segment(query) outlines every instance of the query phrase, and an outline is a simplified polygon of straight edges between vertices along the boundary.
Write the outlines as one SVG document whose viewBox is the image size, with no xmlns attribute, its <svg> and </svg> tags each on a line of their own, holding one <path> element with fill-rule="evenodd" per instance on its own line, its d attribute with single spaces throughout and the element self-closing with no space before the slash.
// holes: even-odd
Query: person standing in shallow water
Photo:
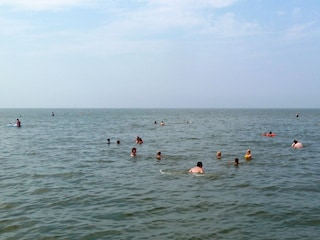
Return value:
<svg viewBox="0 0 320 240">
<path fill-rule="evenodd" d="M 19 119 L 17 119 L 16 123 L 17 127 L 21 127 L 21 123 Z"/>
<path fill-rule="evenodd" d="M 192 168 L 187 172 L 192 173 L 198 173 L 203 174 L 204 172 L 204 171 L 203 167 L 202 162 L 197 162 L 197 166 L 196 166 Z"/>
</svg>

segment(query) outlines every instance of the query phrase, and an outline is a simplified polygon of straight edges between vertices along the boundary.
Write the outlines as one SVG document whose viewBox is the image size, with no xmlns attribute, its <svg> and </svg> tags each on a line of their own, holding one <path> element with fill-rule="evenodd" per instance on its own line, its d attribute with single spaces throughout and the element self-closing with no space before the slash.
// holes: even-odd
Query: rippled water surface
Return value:
<svg viewBox="0 0 320 240">
<path fill-rule="evenodd" d="M 320 234 L 320 150 L 319 146 L 320 110 L 259 109 L 200 109 L 196 110 L 178 109 L 99 109 L 54 109 L 55 117 L 50 116 L 52 110 L 40 109 L 0 109 L 0 132 L 1 136 L 0 157 L 0 239 L 318 239 Z M 187 175 L 186 170 L 194 166 L 197 161 L 202 161 L 205 169 L 205 175 Z M 304 148 L 297 150 L 290 147 L 294 138 L 304 143 Z M 248 148 L 252 149 L 253 160 L 245 161 L 243 155 Z M 19 128 L 6 126 L 19 117 L 23 126 Z M 259 134 L 271 131 L 275 132 L 277 137 L 264 137 Z M 230 163 L 237 156 L 242 164 L 236 168 Z M 130 157 L 131 147 L 137 147 L 137 158 Z M 159 162 L 155 158 L 157 151 L 162 151 L 163 159 Z M 138 146 L 134 140 L 139 135 L 145 142 Z M 222 150 L 222 159 L 216 160 L 215 153 Z M 161 128 L 160 121 L 164 121 L 166 125 Z M 111 144 L 107 144 L 107 138 L 111 138 Z M 301 115 L 296 117 L 297 110 Z"/>
</svg>

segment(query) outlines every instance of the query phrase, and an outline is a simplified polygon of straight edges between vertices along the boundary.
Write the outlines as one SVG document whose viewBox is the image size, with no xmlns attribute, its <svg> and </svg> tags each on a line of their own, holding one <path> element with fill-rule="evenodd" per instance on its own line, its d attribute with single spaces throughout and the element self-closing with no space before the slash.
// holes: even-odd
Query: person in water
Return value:
<svg viewBox="0 0 320 240">
<path fill-rule="evenodd" d="M 138 136 L 137 135 L 136 142 L 138 144 L 142 144 L 143 142 L 142 138 Z"/>
<path fill-rule="evenodd" d="M 234 164 L 232 165 L 236 166 L 240 165 L 239 159 L 237 158 L 235 158 L 233 162 L 229 161 L 228 160 L 228 164 Z"/>
<path fill-rule="evenodd" d="M 217 159 L 221 159 L 222 155 L 222 152 L 221 151 L 217 151 L 216 156 Z"/>
<path fill-rule="evenodd" d="M 158 152 L 157 153 L 156 158 L 157 160 L 161 160 L 162 156 L 160 151 Z"/>
<path fill-rule="evenodd" d="M 17 119 L 16 123 L 17 127 L 21 127 L 21 123 L 19 119 Z"/>
<path fill-rule="evenodd" d="M 110 144 L 111 143 L 109 138 L 108 140 L 107 138 L 107 144 Z"/>
<path fill-rule="evenodd" d="M 293 148 L 303 148 L 303 147 L 302 143 L 297 141 L 298 140 L 294 140 L 291 146 Z"/>
<path fill-rule="evenodd" d="M 161 121 L 160 124 L 160 126 L 164 126 L 165 125 L 163 121 Z"/>
<path fill-rule="evenodd" d="M 249 148 L 246 152 L 245 157 L 246 160 L 251 160 L 252 158 L 251 151 Z"/>
<path fill-rule="evenodd" d="M 130 156 L 132 157 L 136 157 L 136 153 L 137 149 L 136 148 L 132 148 L 132 150 Z"/>
<path fill-rule="evenodd" d="M 203 174 L 204 172 L 204 171 L 203 167 L 202 162 L 197 162 L 197 166 L 196 166 L 192 168 L 187 172 L 192 173 L 199 173 Z"/>
</svg>

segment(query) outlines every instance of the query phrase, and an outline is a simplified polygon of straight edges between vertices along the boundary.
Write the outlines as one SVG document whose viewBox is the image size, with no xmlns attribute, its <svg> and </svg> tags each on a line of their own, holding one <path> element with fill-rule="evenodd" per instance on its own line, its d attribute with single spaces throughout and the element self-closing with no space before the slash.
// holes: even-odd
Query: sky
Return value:
<svg viewBox="0 0 320 240">
<path fill-rule="evenodd" d="M 0 0 L 0 108 L 320 108 L 320 1 L 314 0 L 103 0 Z"/>
</svg>

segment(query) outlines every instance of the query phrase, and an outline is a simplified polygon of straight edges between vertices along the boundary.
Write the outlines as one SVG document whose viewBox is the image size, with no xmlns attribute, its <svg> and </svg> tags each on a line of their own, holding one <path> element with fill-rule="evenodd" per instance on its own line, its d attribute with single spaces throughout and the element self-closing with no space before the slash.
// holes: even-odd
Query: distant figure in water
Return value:
<svg viewBox="0 0 320 240">
<path fill-rule="evenodd" d="M 163 121 L 161 121 L 160 124 L 160 126 L 164 126 L 165 125 Z"/>
<path fill-rule="evenodd" d="M 157 160 L 161 160 L 162 156 L 161 157 L 161 152 L 159 152 L 161 151 L 157 152 L 156 158 Z"/>
<path fill-rule="evenodd" d="M 299 117 L 299 113 L 297 111 L 296 115 L 297 119 Z"/>
<path fill-rule="evenodd" d="M 136 142 L 138 144 L 142 144 L 143 142 L 142 138 L 138 136 L 137 135 Z"/>
<path fill-rule="evenodd" d="M 246 160 L 251 160 L 252 158 L 251 151 L 249 148 L 246 152 L 245 157 Z"/>
<path fill-rule="evenodd" d="M 221 159 L 222 155 L 221 151 L 217 151 L 216 156 L 217 159 Z"/>
<path fill-rule="evenodd" d="M 16 123 L 17 127 L 21 127 L 21 123 L 19 119 L 17 119 Z"/>
<path fill-rule="evenodd" d="M 198 173 L 203 174 L 204 172 L 204 171 L 203 167 L 202 162 L 197 162 L 197 166 L 196 166 L 192 168 L 187 172 L 192 173 Z"/>
<path fill-rule="evenodd" d="M 110 144 L 111 143 L 109 138 L 108 140 L 107 138 L 107 144 Z"/>
<path fill-rule="evenodd" d="M 157 124 L 157 121 L 155 121 L 154 124 Z"/>
<path fill-rule="evenodd" d="M 229 160 L 228 164 L 233 164 L 234 166 L 238 166 L 240 163 L 238 158 L 236 158 L 235 157 L 234 162 L 230 162 Z"/>
<path fill-rule="evenodd" d="M 262 136 L 273 137 L 277 135 L 271 131 L 269 133 L 263 132 L 265 133 L 261 134 Z"/>
<path fill-rule="evenodd" d="M 294 140 L 291 146 L 293 148 L 303 148 L 303 147 L 302 143 L 297 141 L 298 140 Z"/>
<path fill-rule="evenodd" d="M 137 152 L 136 148 L 132 148 L 132 150 L 130 156 L 132 157 L 136 157 L 136 150 Z"/>
<path fill-rule="evenodd" d="M 52 115 L 53 118 L 55 115 L 53 111 L 51 115 Z"/>
<path fill-rule="evenodd" d="M 116 140 L 118 141 L 115 143 L 120 144 L 120 140 Z"/>
</svg>

